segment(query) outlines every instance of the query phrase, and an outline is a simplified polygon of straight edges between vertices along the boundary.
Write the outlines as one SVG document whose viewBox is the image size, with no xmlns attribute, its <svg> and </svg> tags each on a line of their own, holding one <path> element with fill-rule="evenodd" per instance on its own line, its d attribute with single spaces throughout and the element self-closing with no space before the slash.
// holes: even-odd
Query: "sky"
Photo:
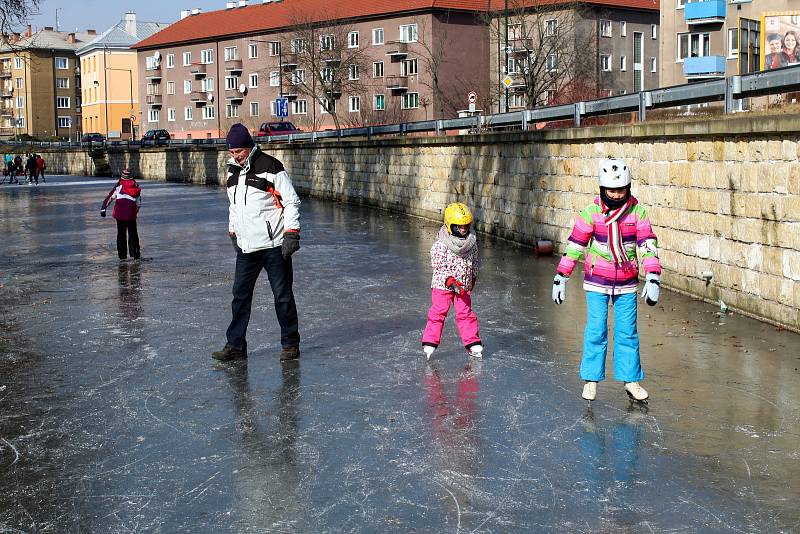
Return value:
<svg viewBox="0 0 800 534">
<path fill-rule="evenodd" d="M 225 8 L 225 0 L 68 0 L 40 0 L 39 14 L 31 18 L 30 23 L 38 30 L 45 26 L 56 26 L 56 10 L 58 10 L 58 26 L 61 31 L 68 31 L 94 29 L 100 33 L 118 22 L 127 10 L 136 12 L 138 20 L 150 22 L 174 22 L 179 19 L 181 9 L 201 8 L 205 12 Z"/>
</svg>

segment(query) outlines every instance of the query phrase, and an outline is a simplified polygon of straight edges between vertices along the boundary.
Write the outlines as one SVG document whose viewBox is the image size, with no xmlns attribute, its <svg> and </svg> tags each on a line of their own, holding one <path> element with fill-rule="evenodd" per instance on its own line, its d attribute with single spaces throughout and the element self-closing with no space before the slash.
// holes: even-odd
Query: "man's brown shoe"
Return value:
<svg viewBox="0 0 800 534">
<path fill-rule="evenodd" d="M 213 352 L 212 355 L 213 358 L 220 361 L 229 361 L 237 359 L 246 359 L 247 355 L 246 350 L 238 349 L 226 344 L 222 350 Z"/>
<path fill-rule="evenodd" d="M 284 347 L 281 352 L 280 357 L 280 361 L 293 360 L 298 359 L 300 355 L 299 347 Z"/>
</svg>

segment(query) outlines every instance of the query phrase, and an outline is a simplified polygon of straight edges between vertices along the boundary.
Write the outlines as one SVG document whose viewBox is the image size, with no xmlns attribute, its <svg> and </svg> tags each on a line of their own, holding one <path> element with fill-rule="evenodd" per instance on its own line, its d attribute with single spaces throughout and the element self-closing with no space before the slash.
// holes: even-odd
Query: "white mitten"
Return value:
<svg viewBox="0 0 800 534">
<path fill-rule="evenodd" d="M 657 303 L 660 293 L 660 275 L 653 273 L 646 274 L 646 281 L 642 292 L 642 296 L 646 301 L 648 305 L 653 306 Z"/>
<path fill-rule="evenodd" d="M 566 285 L 568 278 L 560 274 L 556 274 L 554 278 L 553 286 L 552 291 L 552 299 L 556 304 L 560 304 L 564 302 L 566 298 Z"/>
</svg>

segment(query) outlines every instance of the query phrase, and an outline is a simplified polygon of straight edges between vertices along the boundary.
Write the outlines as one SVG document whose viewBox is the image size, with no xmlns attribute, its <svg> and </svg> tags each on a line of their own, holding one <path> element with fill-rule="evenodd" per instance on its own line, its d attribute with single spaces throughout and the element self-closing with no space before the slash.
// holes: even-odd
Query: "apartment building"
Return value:
<svg viewBox="0 0 800 534">
<path fill-rule="evenodd" d="M 774 66 L 786 66 L 790 62 L 782 60 L 783 37 L 800 29 L 800 3 L 795 0 L 662 0 L 661 13 L 661 25 L 664 38 L 661 44 L 661 86 L 669 86 L 759 71 L 773 66 L 773 62 L 764 63 L 764 59 L 770 52 L 769 37 L 780 37 L 771 45 L 777 48 L 781 61 Z M 781 15 L 774 18 L 768 15 Z M 798 41 L 796 32 L 794 42 Z M 785 16 L 786 25 L 782 20 Z"/>
<path fill-rule="evenodd" d="M 110 139 L 128 139 L 135 138 L 135 126 L 140 123 L 139 94 L 137 52 L 129 47 L 135 43 L 168 26 L 168 23 L 137 21 L 135 12 L 127 12 L 119 22 L 79 48 L 76 52 L 80 63 L 81 79 L 82 114 L 81 128 L 83 132 L 99 132 Z"/>
<path fill-rule="evenodd" d="M 282 98 L 288 99 L 288 119 L 304 130 L 394 123 L 456 116 L 457 110 L 466 106 L 467 93 L 486 83 L 489 57 L 487 28 L 480 18 L 487 5 L 486 0 L 398 0 L 394 2 L 353 1 L 339 5 L 321 0 L 283 0 L 248 5 L 245 1 L 227 4 L 225 9 L 204 13 L 197 9 L 183 12 L 179 21 L 133 46 L 138 53 L 140 91 L 146 95 L 141 127 L 167 129 L 177 138 L 221 137 L 230 125 L 240 121 L 255 131 L 262 122 L 280 120 Z"/>
<path fill-rule="evenodd" d="M 0 47 L 0 138 L 11 138 L 17 135 L 27 135 L 42 139 L 74 139 L 78 136 L 81 114 L 80 75 L 75 50 L 97 35 L 92 30 L 82 33 L 57 32 L 50 26 L 34 33 L 29 25 L 27 31 L 22 34 L 3 35 Z"/>
<path fill-rule="evenodd" d="M 508 4 L 495 0 L 489 24 L 491 40 L 491 77 L 497 96 L 493 111 L 501 112 L 552 104 L 560 104 L 651 89 L 658 87 L 659 0 L 604 0 L 590 1 L 509 0 Z"/>
</svg>

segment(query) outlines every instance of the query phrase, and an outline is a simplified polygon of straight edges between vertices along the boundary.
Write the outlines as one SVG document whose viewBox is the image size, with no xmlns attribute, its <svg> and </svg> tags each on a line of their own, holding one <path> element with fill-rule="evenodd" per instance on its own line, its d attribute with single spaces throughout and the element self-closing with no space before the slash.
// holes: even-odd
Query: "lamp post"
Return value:
<svg viewBox="0 0 800 534">
<path fill-rule="evenodd" d="M 105 70 L 120 71 L 124 71 L 129 74 L 130 90 L 130 117 L 134 117 L 133 87 L 132 78 L 132 69 L 116 68 L 110 68 L 110 67 Z M 131 132 L 132 140 L 135 141 L 135 130 L 133 120 L 131 120 Z"/>
<path fill-rule="evenodd" d="M 14 141 L 17 141 L 17 127 L 16 104 L 14 100 L 14 89 L 13 82 L 10 88 L 11 98 L 11 103 L 13 112 L 12 113 L 12 121 L 14 125 Z"/>
</svg>

